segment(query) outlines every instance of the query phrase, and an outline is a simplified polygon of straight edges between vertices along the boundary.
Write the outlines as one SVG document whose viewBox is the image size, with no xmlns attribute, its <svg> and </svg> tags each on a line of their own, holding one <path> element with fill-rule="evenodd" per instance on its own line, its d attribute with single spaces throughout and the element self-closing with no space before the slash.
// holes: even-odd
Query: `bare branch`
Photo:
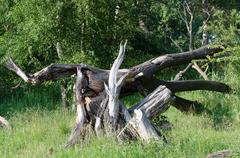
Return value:
<svg viewBox="0 0 240 158">
<path fill-rule="evenodd" d="M 202 70 L 195 61 L 194 63 L 193 61 L 192 69 L 193 67 L 196 71 L 197 69 L 197 71 L 205 80 L 209 80 L 208 77 L 204 71 L 202 71 Z"/>
<path fill-rule="evenodd" d="M 28 76 L 13 62 L 12 58 L 9 58 L 8 62 L 7 62 L 6 66 L 9 70 L 13 71 L 19 76 L 26 82 L 30 82 L 30 80 Z"/>
<path fill-rule="evenodd" d="M 63 54 L 62 51 L 61 47 L 59 42 L 57 42 L 56 47 L 57 54 L 59 59 L 62 59 Z"/>
<path fill-rule="evenodd" d="M 210 55 L 210 56 L 218 52 L 223 50 L 223 48 L 219 47 L 212 48 L 209 46 L 205 46 L 198 49 L 191 51 L 173 54 L 169 54 L 163 55 L 145 62 L 139 65 L 130 68 L 130 74 L 133 76 L 138 75 L 136 74 L 142 73 L 144 77 L 145 76 L 150 76 L 157 71 L 158 71 L 167 67 L 176 66 L 180 65 L 181 64 L 185 64 L 189 63 L 193 60 L 198 59 L 204 59 L 207 57 L 206 56 Z"/>
<path fill-rule="evenodd" d="M 174 79 L 175 81 L 180 80 L 183 76 L 188 70 L 188 69 L 192 67 L 192 63 L 188 64 L 188 65 L 185 69 L 181 71 L 176 75 Z"/>
<path fill-rule="evenodd" d="M 121 42 L 118 56 L 114 62 L 109 74 L 108 87 L 109 88 L 107 88 L 109 92 L 108 91 L 109 99 L 108 104 L 110 120 L 110 122 L 114 129 L 115 128 L 118 116 L 119 107 L 119 103 L 118 98 L 120 94 L 121 84 L 122 86 L 123 82 L 127 75 L 123 75 L 123 77 L 118 81 L 117 82 L 117 77 L 118 71 L 122 62 L 124 58 L 127 41 L 126 41 L 123 46 L 122 42 Z"/>
</svg>

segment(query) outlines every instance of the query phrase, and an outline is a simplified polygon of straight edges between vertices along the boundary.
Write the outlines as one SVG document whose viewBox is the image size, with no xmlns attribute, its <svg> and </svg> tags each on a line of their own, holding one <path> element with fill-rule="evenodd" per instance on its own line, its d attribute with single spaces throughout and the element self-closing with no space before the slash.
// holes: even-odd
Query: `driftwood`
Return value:
<svg viewBox="0 0 240 158">
<path fill-rule="evenodd" d="M 97 136 L 104 134 L 115 136 L 120 140 L 131 139 L 138 139 L 147 142 L 153 139 L 159 140 L 162 137 L 160 133 L 151 122 L 151 119 L 167 110 L 171 105 L 182 111 L 189 111 L 194 108 L 196 103 L 177 96 L 176 92 L 200 90 L 206 90 L 226 93 L 231 90 L 229 86 L 223 83 L 215 81 L 197 80 L 179 81 L 181 80 L 168 81 L 160 80 L 154 77 L 154 73 L 165 68 L 189 63 L 193 60 L 198 59 L 205 59 L 207 55 L 208 57 L 223 50 L 223 48 L 206 46 L 200 48 L 192 51 L 174 54 L 168 54 L 160 56 L 128 69 L 119 69 L 124 58 L 126 43 L 121 43 L 118 56 L 114 62 L 110 70 L 101 69 L 85 64 L 52 64 L 45 68 L 33 74 L 27 74 L 23 71 L 10 58 L 7 64 L 7 68 L 13 71 L 26 82 L 32 84 L 38 84 L 47 81 L 53 81 L 73 76 L 76 76 L 75 93 L 75 98 L 77 109 L 77 113 L 76 124 L 67 142 L 66 147 L 76 144 L 78 136 L 85 135 L 84 130 L 88 125 Z M 143 100 L 128 109 L 119 99 L 122 96 L 131 95 L 136 92 L 139 92 L 145 96 Z"/>
</svg>

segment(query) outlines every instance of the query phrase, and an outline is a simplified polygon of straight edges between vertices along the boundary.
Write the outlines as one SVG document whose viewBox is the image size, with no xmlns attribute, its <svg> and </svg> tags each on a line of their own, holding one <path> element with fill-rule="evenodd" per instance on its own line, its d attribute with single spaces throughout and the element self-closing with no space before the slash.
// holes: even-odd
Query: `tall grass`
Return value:
<svg viewBox="0 0 240 158">
<path fill-rule="evenodd" d="M 10 130 L 0 129 L 0 154 L 2 158 L 19 157 L 29 158 L 38 157 L 89 157 L 137 157 L 177 157 L 203 157 L 209 153 L 212 152 L 225 149 L 231 149 L 237 158 L 240 146 L 239 144 L 240 140 L 239 135 L 240 129 L 237 124 L 225 129 L 217 130 L 212 127 L 213 123 L 210 118 L 203 116 L 186 115 L 179 112 L 174 109 L 170 109 L 165 115 L 167 115 L 173 125 L 173 130 L 164 133 L 169 143 L 155 142 L 143 145 L 139 142 L 128 142 L 121 144 L 117 143 L 114 139 L 108 138 L 102 138 L 98 139 L 94 138 L 82 141 L 74 147 L 69 149 L 64 149 L 63 146 L 68 136 L 74 117 L 74 113 L 63 111 L 60 109 L 56 109 L 52 111 L 46 110 L 38 110 L 38 111 L 29 109 L 22 113 L 18 113 L 11 117 L 10 121 L 14 129 Z"/>
<path fill-rule="evenodd" d="M 167 131 L 161 131 L 167 139 L 167 143 L 159 142 L 152 142 L 148 144 L 143 144 L 138 141 L 132 142 L 118 143 L 115 139 L 109 138 L 92 138 L 80 141 L 80 143 L 69 149 L 64 149 L 63 146 L 74 123 L 75 112 L 70 110 L 68 111 L 61 109 L 59 87 L 51 88 L 44 88 L 38 87 L 20 91 L 9 97 L 1 98 L 0 103 L 0 115 L 4 116 L 8 118 L 13 128 L 10 130 L 4 129 L 0 129 L 0 158 L 9 158 L 22 157 L 26 158 L 43 157 L 54 157 L 58 158 L 65 157 L 74 157 L 91 158 L 107 157 L 116 158 L 126 157 L 137 158 L 141 157 L 186 158 L 184 157 L 195 158 L 204 157 L 209 153 L 221 150 L 228 149 L 232 151 L 232 157 L 240 157 L 240 117 L 239 110 L 240 112 L 239 84 L 236 80 L 240 81 L 239 76 L 226 74 L 221 80 L 226 82 L 234 88 L 233 94 L 222 94 L 202 91 L 177 94 L 186 98 L 199 101 L 212 112 L 210 113 L 203 113 L 198 115 L 182 113 L 172 107 L 164 114 L 172 124 L 172 129 Z M 124 99 L 124 103 L 130 106 L 137 102 L 142 96 L 136 95 Z M 219 80 L 218 75 L 212 77 Z"/>
</svg>

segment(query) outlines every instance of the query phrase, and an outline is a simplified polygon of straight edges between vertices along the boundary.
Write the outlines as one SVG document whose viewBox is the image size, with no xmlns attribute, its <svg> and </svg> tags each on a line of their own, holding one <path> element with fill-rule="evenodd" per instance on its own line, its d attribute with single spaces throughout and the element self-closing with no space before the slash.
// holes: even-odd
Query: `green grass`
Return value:
<svg viewBox="0 0 240 158">
<path fill-rule="evenodd" d="M 167 139 L 168 143 L 158 142 L 152 142 L 144 145 L 140 142 L 126 142 L 121 144 L 110 138 L 92 138 L 82 141 L 77 145 L 69 149 L 64 149 L 64 144 L 68 137 L 70 130 L 74 123 L 75 112 L 62 110 L 61 107 L 58 88 L 41 88 L 39 87 L 32 90 L 28 90 L 17 93 L 0 101 L 0 115 L 5 116 L 9 121 L 13 128 L 9 130 L 0 127 L 0 158 L 9 158 L 22 157 L 26 158 L 43 157 L 80 157 L 84 158 L 89 157 L 97 158 L 101 157 L 118 158 L 132 157 L 136 158 L 143 157 L 183 158 L 187 157 L 192 158 L 201 158 L 212 152 L 226 149 L 230 149 L 233 153 L 233 157 L 240 157 L 240 117 L 239 113 L 240 109 L 240 99 L 236 93 L 230 95 L 216 94 L 208 92 L 201 92 L 181 93 L 180 95 L 190 99 L 197 99 L 212 111 L 211 115 L 204 113 L 199 115 L 183 114 L 172 107 L 164 114 L 172 124 L 172 130 L 168 131 L 162 131 Z M 142 97 L 136 95 L 131 97 L 125 98 L 124 103 L 130 106 Z"/>
</svg>

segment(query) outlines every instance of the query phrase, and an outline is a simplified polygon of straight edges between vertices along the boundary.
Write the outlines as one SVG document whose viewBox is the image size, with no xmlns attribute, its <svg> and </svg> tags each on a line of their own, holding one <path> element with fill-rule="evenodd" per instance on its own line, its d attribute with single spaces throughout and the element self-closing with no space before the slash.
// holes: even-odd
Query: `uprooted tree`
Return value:
<svg viewBox="0 0 240 158">
<path fill-rule="evenodd" d="M 186 91 L 203 90 L 222 92 L 229 92 L 231 87 L 221 82 L 205 80 L 182 80 L 166 81 L 157 79 L 153 74 L 165 68 L 189 63 L 193 60 L 200 59 L 205 59 L 223 50 L 223 47 L 217 47 L 205 46 L 192 51 L 174 54 L 168 54 L 160 56 L 128 69 L 119 69 L 124 58 L 126 43 L 120 43 L 120 48 L 118 56 L 112 66 L 111 70 L 104 70 L 85 64 L 52 64 L 40 71 L 33 74 L 25 74 L 10 58 L 7 64 L 7 68 L 13 71 L 18 75 L 26 82 L 35 85 L 49 80 L 54 81 L 75 75 L 76 77 L 76 82 L 74 86 L 75 92 L 76 107 L 77 111 L 76 124 L 67 142 L 66 146 L 70 146 L 76 143 L 77 138 L 86 134 L 86 129 L 90 127 L 94 131 L 97 136 L 104 134 L 115 136 L 120 140 L 131 139 L 139 139 L 145 141 L 153 139 L 157 140 L 161 138 L 161 134 L 149 120 L 162 113 L 172 105 L 182 111 L 194 111 L 198 105 L 195 101 L 188 100 L 175 95 L 176 92 Z M 128 109 L 118 98 L 121 96 L 131 95 L 136 92 L 139 92 L 146 97 L 141 101 Z M 181 71 L 177 77 L 181 76 Z"/>
</svg>

